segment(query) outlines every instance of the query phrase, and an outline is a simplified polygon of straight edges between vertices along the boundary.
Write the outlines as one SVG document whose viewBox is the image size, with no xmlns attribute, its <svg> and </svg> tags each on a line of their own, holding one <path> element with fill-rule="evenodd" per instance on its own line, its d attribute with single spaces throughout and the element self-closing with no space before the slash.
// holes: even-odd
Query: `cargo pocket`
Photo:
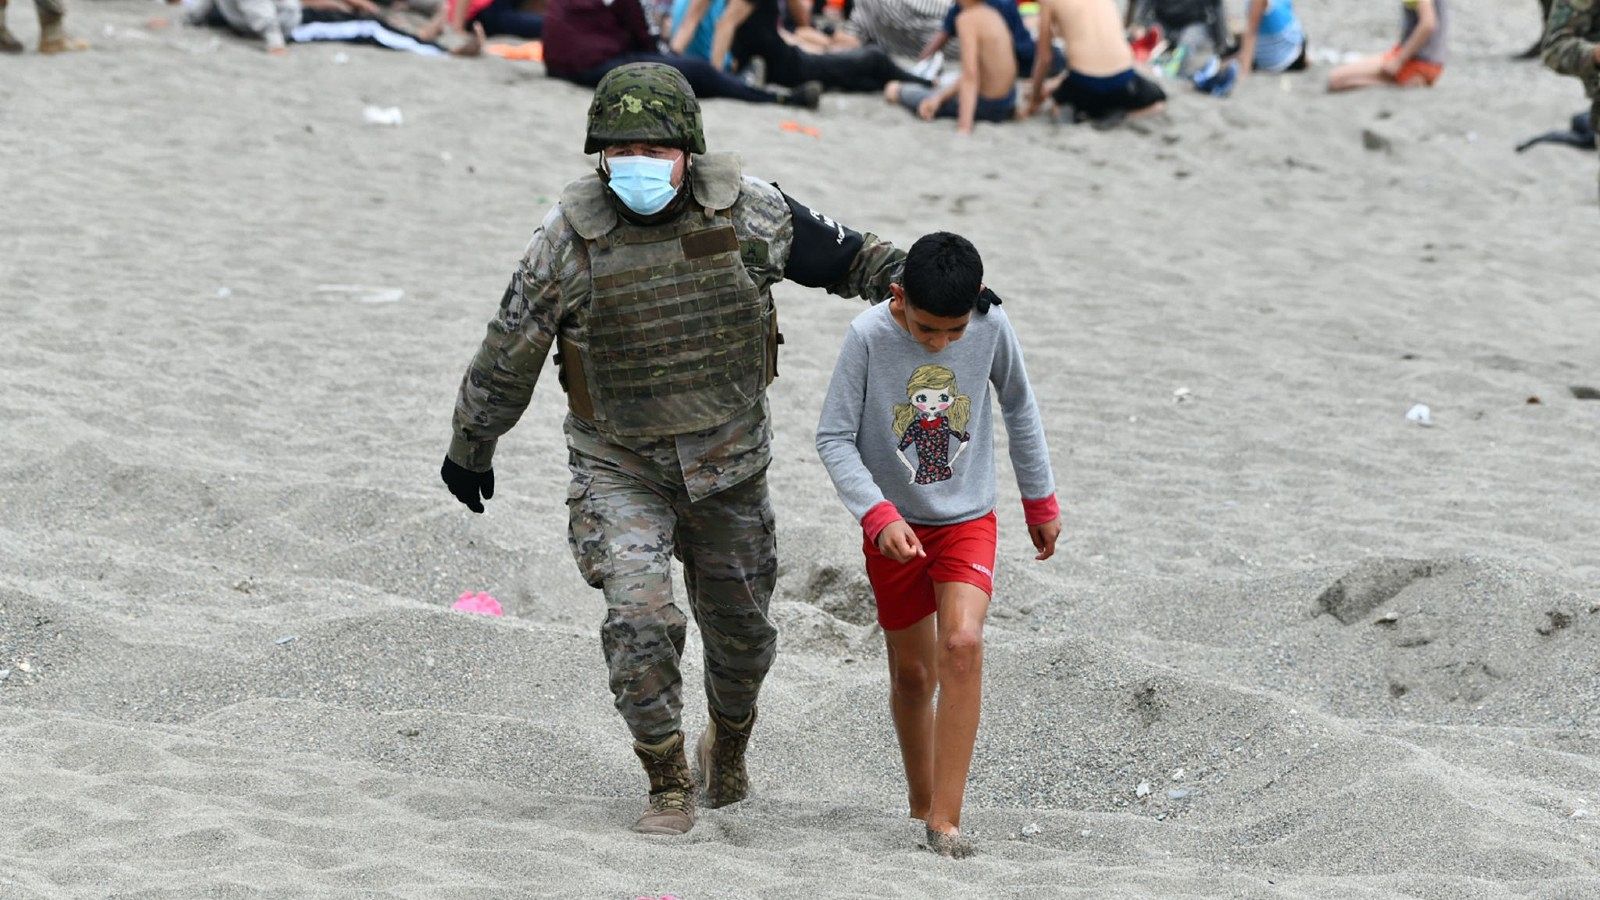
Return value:
<svg viewBox="0 0 1600 900">
<path fill-rule="evenodd" d="M 592 505 L 592 475 L 575 473 L 569 485 L 566 503 L 569 510 L 569 547 L 581 576 L 591 587 L 600 588 L 604 582 L 604 564 L 606 549 L 602 524 Z"/>
</svg>

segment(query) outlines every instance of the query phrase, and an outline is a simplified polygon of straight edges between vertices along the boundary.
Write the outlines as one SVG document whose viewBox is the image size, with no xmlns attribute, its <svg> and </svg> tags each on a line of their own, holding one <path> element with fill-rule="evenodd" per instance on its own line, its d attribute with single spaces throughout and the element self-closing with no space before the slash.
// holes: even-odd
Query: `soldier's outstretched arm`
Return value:
<svg viewBox="0 0 1600 900">
<path fill-rule="evenodd" d="M 557 208 L 535 234 L 502 297 L 498 312 L 488 325 L 486 335 L 463 378 L 458 393 L 453 420 L 453 436 L 447 457 L 457 465 L 472 472 L 489 472 L 497 439 L 514 425 L 526 409 L 564 313 L 575 300 L 562 288 L 578 265 L 574 236 Z"/>
<path fill-rule="evenodd" d="M 806 286 L 824 288 L 832 293 L 847 297 L 861 297 L 875 303 L 888 299 L 890 284 L 899 277 L 905 255 L 904 251 L 870 233 L 857 232 L 803 205 L 784 193 L 791 214 L 793 234 L 787 257 L 783 262 L 785 278 Z"/>
<path fill-rule="evenodd" d="M 1589 85 L 1597 77 L 1596 43 L 1590 38 L 1597 32 L 1596 8 L 1593 3 L 1574 4 L 1571 0 L 1554 0 L 1547 19 L 1543 45 L 1542 59 L 1546 66 L 1562 74 L 1580 77 Z"/>
</svg>

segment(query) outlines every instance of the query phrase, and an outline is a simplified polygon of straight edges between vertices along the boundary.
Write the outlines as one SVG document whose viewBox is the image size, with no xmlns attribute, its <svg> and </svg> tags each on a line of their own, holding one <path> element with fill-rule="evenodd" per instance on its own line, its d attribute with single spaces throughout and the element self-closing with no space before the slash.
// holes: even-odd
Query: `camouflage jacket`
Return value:
<svg viewBox="0 0 1600 900">
<path fill-rule="evenodd" d="M 1544 36 L 1542 58 L 1546 66 L 1562 74 L 1574 76 L 1580 79 L 1591 102 L 1600 108 L 1600 76 L 1594 56 L 1596 42 L 1600 40 L 1600 13 L 1594 0 L 1555 0 L 1551 5 Z"/>
<path fill-rule="evenodd" d="M 448 455 L 456 463 L 475 472 L 489 470 L 497 439 L 514 426 L 528 405 L 549 351 L 561 330 L 580 326 L 587 313 L 590 291 L 587 247 L 565 218 L 558 203 L 535 232 L 459 388 Z M 846 297 L 863 297 L 875 303 L 888 298 L 890 281 L 897 279 L 904 252 L 870 234 L 860 235 L 796 203 L 772 185 L 746 176 L 731 214 L 738 239 L 766 244 L 765 259 L 751 258 L 745 268 L 761 291 L 786 278 Z M 644 457 L 659 457 L 668 448 L 679 458 L 690 497 L 696 500 L 732 486 L 764 469 L 770 460 L 770 430 L 764 400 L 726 424 L 691 435 L 631 439 L 623 446 Z M 604 458 L 616 438 L 603 436 L 574 416 L 567 417 L 568 444 L 577 451 Z"/>
</svg>

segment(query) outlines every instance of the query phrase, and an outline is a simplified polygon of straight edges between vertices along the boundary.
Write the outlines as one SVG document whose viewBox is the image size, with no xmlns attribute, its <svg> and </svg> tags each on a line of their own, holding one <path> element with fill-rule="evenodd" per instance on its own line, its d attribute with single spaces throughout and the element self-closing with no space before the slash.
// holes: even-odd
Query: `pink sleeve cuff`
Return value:
<svg viewBox="0 0 1600 900">
<path fill-rule="evenodd" d="M 1053 494 L 1046 497 L 1032 500 L 1024 498 L 1022 502 L 1026 524 L 1031 526 L 1048 523 L 1060 517 L 1060 509 L 1056 496 Z"/>
<path fill-rule="evenodd" d="M 884 500 L 870 509 L 862 518 L 861 522 L 865 535 L 869 542 L 875 544 L 880 533 L 888 525 L 903 518 L 891 501 Z"/>
</svg>

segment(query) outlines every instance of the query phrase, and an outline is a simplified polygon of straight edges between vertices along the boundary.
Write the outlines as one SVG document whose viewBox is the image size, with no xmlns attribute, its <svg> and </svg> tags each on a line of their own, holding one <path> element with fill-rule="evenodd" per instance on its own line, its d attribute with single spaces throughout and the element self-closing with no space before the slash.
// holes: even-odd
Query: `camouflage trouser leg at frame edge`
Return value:
<svg viewBox="0 0 1600 900">
<path fill-rule="evenodd" d="M 764 473 L 692 504 L 680 485 L 656 484 L 629 472 L 578 462 L 569 494 L 569 543 L 584 580 L 604 591 L 608 611 L 600 633 L 616 705 L 636 740 L 651 741 L 681 729 L 681 661 L 687 621 L 673 599 L 669 563 L 674 552 L 684 561 L 687 594 L 704 642 L 707 700 L 720 715 L 738 722 L 749 716 L 776 651 L 776 632 L 766 615 L 776 578 L 775 518 L 767 494 Z"/>
<path fill-rule="evenodd" d="M 35 0 L 35 5 L 41 21 L 51 17 L 58 20 L 64 16 L 65 10 L 64 0 Z M 0 14 L 4 13 L 7 7 L 7 0 L 0 0 Z M 0 21 L 1 26 L 4 21 Z"/>
</svg>

